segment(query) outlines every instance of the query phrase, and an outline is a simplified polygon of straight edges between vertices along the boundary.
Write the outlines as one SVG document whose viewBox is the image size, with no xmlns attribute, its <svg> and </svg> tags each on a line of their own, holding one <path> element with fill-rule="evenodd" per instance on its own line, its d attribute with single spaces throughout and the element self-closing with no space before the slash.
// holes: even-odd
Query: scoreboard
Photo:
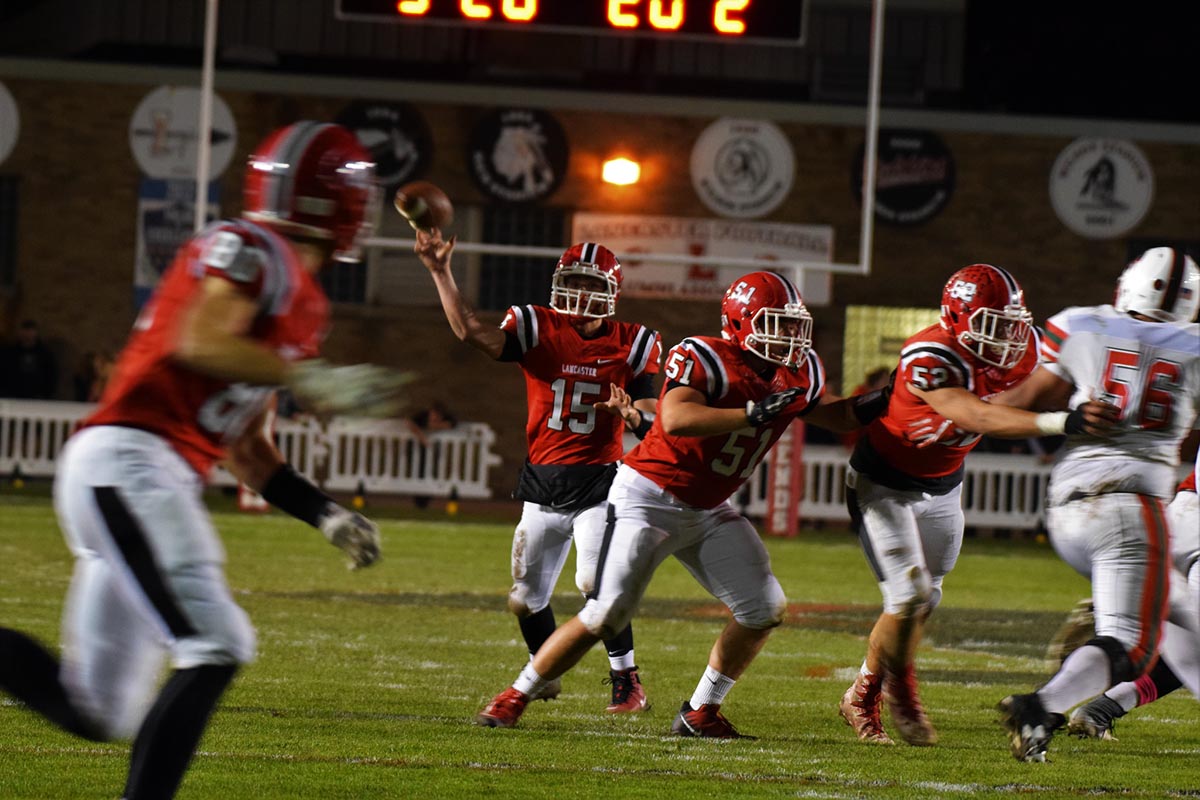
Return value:
<svg viewBox="0 0 1200 800">
<path fill-rule="evenodd" d="M 780 45 L 802 45 L 807 0 L 336 0 L 335 12 L 338 19 L 407 24 L 420 24 L 498 30 L 521 30 L 621 36 L 645 36 L 663 39 Z"/>
</svg>

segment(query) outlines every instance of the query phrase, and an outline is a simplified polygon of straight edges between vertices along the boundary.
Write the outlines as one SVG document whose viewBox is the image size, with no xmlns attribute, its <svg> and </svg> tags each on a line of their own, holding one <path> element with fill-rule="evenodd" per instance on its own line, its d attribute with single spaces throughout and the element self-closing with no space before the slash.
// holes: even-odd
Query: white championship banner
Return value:
<svg viewBox="0 0 1200 800">
<path fill-rule="evenodd" d="M 833 254 L 833 226 L 753 222 L 735 220 L 634 215 L 615 215 L 580 212 L 573 216 L 572 241 L 596 241 L 616 253 L 624 269 L 623 295 L 630 297 L 666 297 L 678 299 L 719 299 L 734 280 L 749 270 L 740 266 L 726 267 L 649 263 L 637 259 L 639 253 L 686 253 L 699 257 L 758 258 L 769 268 L 771 262 L 831 262 Z M 830 273 L 822 270 L 807 270 L 799 287 L 807 305 L 820 306 L 830 303 L 831 286 Z"/>
</svg>

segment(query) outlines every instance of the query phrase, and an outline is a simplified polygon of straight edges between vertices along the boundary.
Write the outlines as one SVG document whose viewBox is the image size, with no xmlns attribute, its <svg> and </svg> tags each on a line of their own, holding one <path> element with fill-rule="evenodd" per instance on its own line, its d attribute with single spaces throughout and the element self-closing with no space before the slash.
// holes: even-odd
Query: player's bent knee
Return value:
<svg viewBox="0 0 1200 800">
<path fill-rule="evenodd" d="M 628 626 L 633 616 L 633 609 L 624 603 L 615 603 L 611 605 L 603 605 L 595 600 L 589 600 L 579 614 L 580 621 L 584 623 L 590 633 L 602 640 L 607 640 L 614 637 Z"/>
<path fill-rule="evenodd" d="M 1085 646 L 1094 646 L 1102 650 L 1109 659 L 1111 680 L 1115 684 L 1134 680 L 1146 672 L 1152 664 L 1152 654 L 1148 655 L 1137 663 L 1131 660 L 1129 652 L 1121 642 L 1112 636 L 1098 636 L 1086 642 Z"/>
<path fill-rule="evenodd" d="M 787 599 L 777 581 L 771 581 L 764 589 L 757 601 L 735 611 L 733 615 L 735 620 L 744 627 L 754 630 L 763 630 L 779 626 L 785 620 L 787 608 Z"/>
<path fill-rule="evenodd" d="M 179 670 L 208 665 L 238 665 L 251 663 L 255 659 L 257 641 L 255 632 L 244 611 L 237 607 L 237 614 L 229 615 L 222 625 L 214 626 L 196 635 L 178 640 L 175 645 L 174 664 Z"/>
</svg>

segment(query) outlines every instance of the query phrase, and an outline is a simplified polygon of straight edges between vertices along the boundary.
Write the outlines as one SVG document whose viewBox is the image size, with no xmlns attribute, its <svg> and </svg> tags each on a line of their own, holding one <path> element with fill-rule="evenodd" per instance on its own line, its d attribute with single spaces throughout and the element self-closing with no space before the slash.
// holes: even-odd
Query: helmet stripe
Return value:
<svg viewBox="0 0 1200 800">
<path fill-rule="evenodd" d="M 297 123 L 272 154 L 272 158 L 278 163 L 285 164 L 289 167 L 276 177 L 273 172 L 270 196 L 271 200 L 270 207 L 279 217 L 287 218 L 291 213 L 295 178 L 298 168 L 298 162 L 303 156 L 312 140 L 328 125 L 314 122 Z"/>
<path fill-rule="evenodd" d="M 583 244 L 579 261 L 581 263 L 590 264 L 595 263 L 595 253 L 597 245 L 589 242 Z"/>
<path fill-rule="evenodd" d="M 1186 270 L 1185 254 L 1180 248 L 1171 248 L 1172 254 L 1172 261 L 1171 272 L 1161 305 L 1160 310 L 1174 314 L 1180 289 Z"/>
<path fill-rule="evenodd" d="M 788 296 L 788 300 L 789 304 L 802 304 L 800 293 L 795 286 L 790 280 L 783 276 L 773 272 L 767 272 L 766 274 L 770 275 L 779 280 L 783 285 Z"/>
<path fill-rule="evenodd" d="M 993 265 L 987 265 L 1002 276 L 1008 287 L 1010 297 L 1016 297 L 1021 291 L 1014 277 L 1006 269 Z"/>
</svg>

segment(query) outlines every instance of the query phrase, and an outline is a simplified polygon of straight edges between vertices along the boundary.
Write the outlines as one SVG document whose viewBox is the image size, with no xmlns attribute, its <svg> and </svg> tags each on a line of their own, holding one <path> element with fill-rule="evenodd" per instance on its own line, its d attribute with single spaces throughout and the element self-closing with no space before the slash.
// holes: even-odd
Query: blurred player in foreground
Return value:
<svg viewBox="0 0 1200 800">
<path fill-rule="evenodd" d="M 684 702 L 672 726 L 673 734 L 734 739 L 741 735 L 719 711 L 729 691 L 785 616 L 786 598 L 771 569 L 769 557 L 754 527 L 727 501 L 753 473 L 769 449 L 794 419 L 803 414 L 808 421 L 840 432 L 856 427 L 886 406 L 885 392 L 838 401 L 825 394 L 823 365 L 811 346 L 812 319 L 792 282 L 771 272 L 754 272 L 732 283 L 722 302 L 722 338 L 698 336 L 685 339 L 669 352 L 657 415 L 646 438 L 623 459 L 608 498 L 611 508 L 595 584 L 582 611 L 549 638 L 511 687 L 500 693 L 477 717 L 480 725 L 499 727 L 515 726 L 529 701 L 579 661 L 596 642 L 624 628 L 633 617 L 656 567 L 673 554 L 709 592 L 727 606 L 733 615 L 710 652 L 708 666 L 691 699 Z"/>
<path fill-rule="evenodd" d="M 1170 575 L 1169 529 L 1163 500 L 1171 498 L 1182 439 L 1190 432 L 1200 406 L 1200 324 L 1191 322 L 1200 303 L 1200 272 L 1193 260 L 1171 247 L 1148 250 L 1122 272 L 1113 305 L 1069 308 L 1048 320 L 1042 365 L 1028 382 L 997 401 L 1027 407 L 1056 406 L 1067 398 L 1076 403 L 1092 397 L 1108 397 L 1120 410 L 1119 423 L 1105 440 L 1071 437 L 1050 478 L 1047 523 L 1055 550 L 1070 566 L 1091 579 L 1096 637 L 1067 656 L 1058 672 L 1036 693 L 1007 696 L 999 705 L 1014 757 L 1023 761 L 1044 761 L 1053 732 L 1065 723 L 1067 710 L 1120 682 L 1136 680 L 1154 665 L 1167 612 Z M 1174 646 L 1200 652 L 1200 633 L 1181 627 Z"/>
<path fill-rule="evenodd" d="M 243 218 L 215 222 L 181 248 L 137 322 L 96 411 L 68 442 L 59 460 L 53 495 L 60 523 L 76 561 L 64 615 L 62 663 L 28 635 L 0 627 L 0 687 L 69 732 L 97 741 L 135 736 L 124 800 L 173 797 L 216 704 L 240 665 L 252 660 L 257 642 L 248 617 L 232 598 L 223 572 L 224 550 L 200 497 L 207 475 L 218 460 L 275 506 L 317 528 L 359 568 L 379 558 L 380 540 L 375 524 L 341 507 L 287 465 L 263 430 L 261 415 L 276 386 L 287 386 L 307 410 L 321 414 L 395 415 L 406 376 L 377 366 L 331 367 L 314 358 L 329 323 L 328 303 L 316 275 L 331 258 L 353 258 L 375 190 L 373 166 L 351 132 L 336 126 L 303 121 L 275 132 L 258 148 L 247 169 Z M 174 670 L 159 691 L 158 676 L 168 653 Z"/>
<path fill-rule="evenodd" d="M 528 403 L 526 430 L 528 452 L 514 497 L 525 502 L 512 544 L 512 586 L 507 604 L 517 618 L 531 658 L 557 628 L 550 600 L 574 538 L 576 545 L 576 586 L 585 596 L 593 592 L 608 512 L 606 499 L 624 449 L 623 436 L 627 425 L 641 437 L 650 429 L 655 403 L 653 377 L 659 370 L 662 343 L 657 332 L 638 324 L 613 320 L 622 280 L 622 268 L 614 253 L 596 243 L 575 244 L 563 253 L 553 273 L 549 306 L 512 306 L 498 329 L 480 322 L 462 298 L 449 267 L 455 240 L 443 241 L 439 230 L 417 230 L 416 252 L 432 275 L 448 320 L 456 336 L 497 361 L 518 362 L 525 378 Z M 605 711 L 612 713 L 639 712 L 649 707 L 634 658 L 633 630 L 628 624 L 605 634 L 610 667 L 611 700 Z M 562 691 L 557 679 L 540 687 L 535 699 L 552 699 Z"/>
</svg>

